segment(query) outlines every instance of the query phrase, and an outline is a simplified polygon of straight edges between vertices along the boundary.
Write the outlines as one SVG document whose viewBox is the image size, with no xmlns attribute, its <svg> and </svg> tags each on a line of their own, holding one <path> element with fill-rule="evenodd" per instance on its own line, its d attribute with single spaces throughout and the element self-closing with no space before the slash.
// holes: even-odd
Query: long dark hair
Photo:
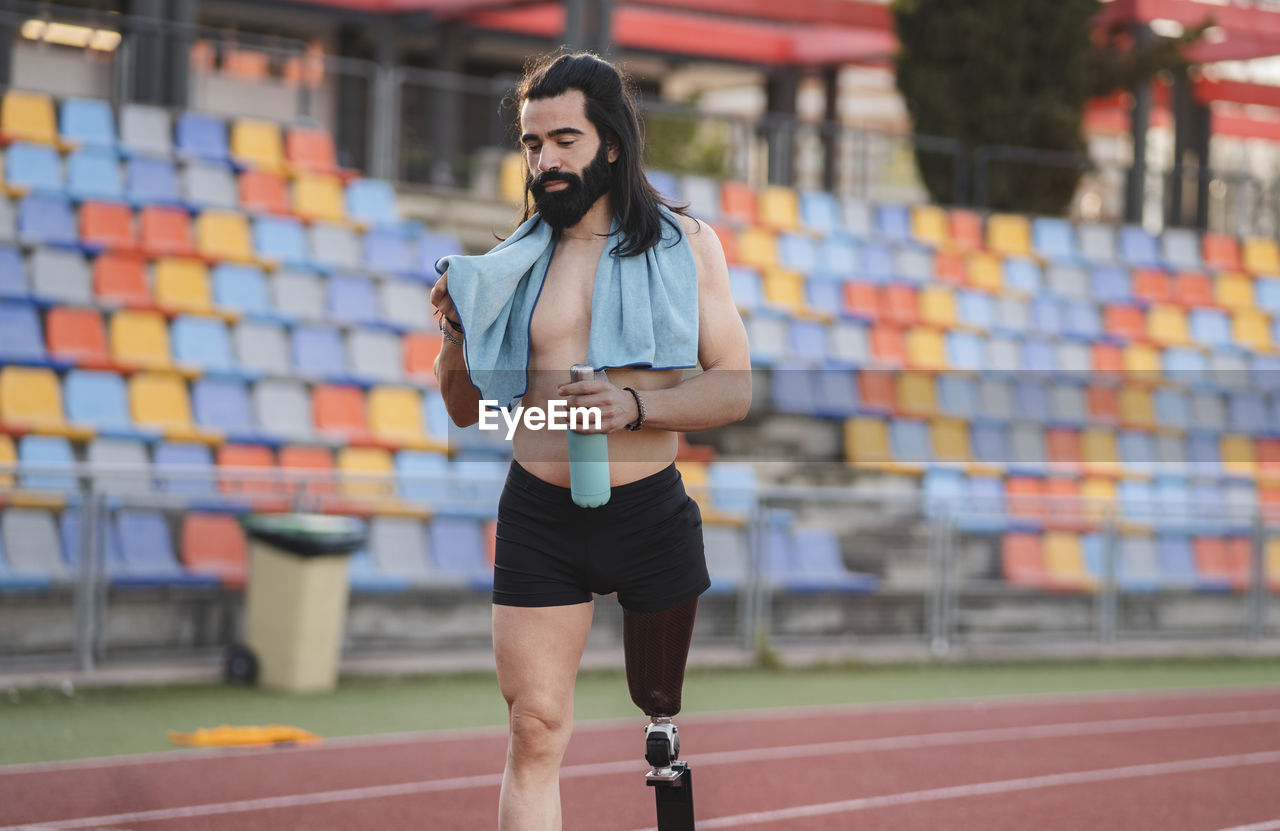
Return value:
<svg viewBox="0 0 1280 831">
<path fill-rule="evenodd" d="M 676 213 L 687 215 L 687 207 L 666 202 L 648 180 L 642 166 L 643 137 L 633 87 L 613 65 L 591 53 L 555 53 L 533 60 L 516 90 L 515 103 L 517 110 L 527 101 L 556 97 L 572 89 L 580 90 L 585 98 L 586 117 L 596 128 L 601 142 L 616 145 L 619 157 L 610 167 L 611 174 L 609 196 L 622 238 L 613 251 L 619 256 L 629 256 L 642 253 L 660 242 L 663 235 L 661 224 L 665 220 L 679 233 L 681 229 L 677 223 L 659 211 L 663 204 Z M 526 175 L 522 223 L 534 213 L 528 179 Z"/>
</svg>

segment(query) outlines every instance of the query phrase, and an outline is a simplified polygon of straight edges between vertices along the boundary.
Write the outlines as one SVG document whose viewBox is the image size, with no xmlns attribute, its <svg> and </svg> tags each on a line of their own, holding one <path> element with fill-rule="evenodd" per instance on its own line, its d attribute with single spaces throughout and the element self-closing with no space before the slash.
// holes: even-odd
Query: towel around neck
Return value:
<svg viewBox="0 0 1280 831">
<path fill-rule="evenodd" d="M 663 241 L 639 255 L 616 257 L 612 241 L 606 245 L 595 276 L 588 354 L 584 360 L 595 368 L 640 367 L 658 369 L 696 367 L 698 338 L 697 275 L 692 249 L 673 214 L 663 207 Z M 500 407 L 511 407 L 527 391 L 531 321 L 555 247 L 556 238 L 551 228 L 536 213 L 508 238 L 484 255 L 449 255 L 436 262 L 437 273 L 448 273 L 448 290 L 465 332 L 464 349 L 470 378 L 484 399 L 495 400 Z M 611 234 L 618 234 L 616 220 Z"/>
</svg>

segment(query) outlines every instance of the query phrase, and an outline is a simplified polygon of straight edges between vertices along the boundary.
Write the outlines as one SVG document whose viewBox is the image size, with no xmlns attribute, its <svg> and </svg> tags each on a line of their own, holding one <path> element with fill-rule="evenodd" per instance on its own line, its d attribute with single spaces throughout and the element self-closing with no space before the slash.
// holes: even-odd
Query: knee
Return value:
<svg viewBox="0 0 1280 831">
<path fill-rule="evenodd" d="M 567 746 L 572 728 L 572 718 L 571 709 L 556 702 L 519 699 L 509 702 L 509 718 L 510 752 L 515 761 L 532 764 L 545 762 L 558 764 Z"/>
</svg>

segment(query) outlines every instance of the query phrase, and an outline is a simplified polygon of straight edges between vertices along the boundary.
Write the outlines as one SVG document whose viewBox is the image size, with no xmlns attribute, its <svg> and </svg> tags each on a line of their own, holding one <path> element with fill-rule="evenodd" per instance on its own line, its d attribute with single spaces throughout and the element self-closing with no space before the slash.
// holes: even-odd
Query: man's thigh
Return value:
<svg viewBox="0 0 1280 831">
<path fill-rule="evenodd" d="M 562 716 L 572 712 L 574 682 L 591 625 L 594 603 L 590 601 L 570 605 L 526 607 L 494 604 L 493 609 L 493 639 L 499 686 L 507 701 L 540 710 L 560 708 Z"/>
</svg>

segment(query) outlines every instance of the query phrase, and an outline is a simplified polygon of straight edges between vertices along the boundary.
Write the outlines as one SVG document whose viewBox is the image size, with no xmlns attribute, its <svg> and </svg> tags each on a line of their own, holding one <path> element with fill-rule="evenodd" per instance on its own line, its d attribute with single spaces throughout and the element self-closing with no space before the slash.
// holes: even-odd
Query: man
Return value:
<svg viewBox="0 0 1280 831">
<path fill-rule="evenodd" d="M 524 222 L 512 237 L 483 257 L 451 257 L 432 294 L 445 339 L 434 369 L 451 418 L 461 427 L 478 421 L 485 378 L 480 356 L 516 370 L 525 384 L 508 389 L 528 409 L 573 396 L 575 406 L 600 408 L 599 433 L 608 434 L 610 501 L 601 508 L 578 508 L 571 500 L 566 433 L 520 426 L 513 439 L 514 461 L 500 502 L 495 557 L 493 636 L 499 684 L 509 708 L 509 746 L 499 805 L 500 831 L 543 831 L 561 827 L 558 770 L 571 733 L 574 682 L 592 619 L 593 595 L 616 592 L 624 611 L 628 680 L 633 700 L 652 717 L 675 716 L 698 596 L 708 587 L 698 508 L 685 494 L 674 466 L 678 433 L 708 429 L 743 419 L 751 403 L 747 337 L 730 292 L 726 261 L 717 237 L 706 225 L 666 206 L 643 174 L 640 126 L 633 98 L 615 67 L 591 54 L 547 57 L 527 73 L 518 90 L 521 143 L 528 165 Z M 590 381 L 569 383 L 569 366 L 585 362 L 609 370 Z M 504 267 L 519 272 L 515 282 L 498 277 Z M 683 366 L 704 370 L 684 381 Z"/>
</svg>

